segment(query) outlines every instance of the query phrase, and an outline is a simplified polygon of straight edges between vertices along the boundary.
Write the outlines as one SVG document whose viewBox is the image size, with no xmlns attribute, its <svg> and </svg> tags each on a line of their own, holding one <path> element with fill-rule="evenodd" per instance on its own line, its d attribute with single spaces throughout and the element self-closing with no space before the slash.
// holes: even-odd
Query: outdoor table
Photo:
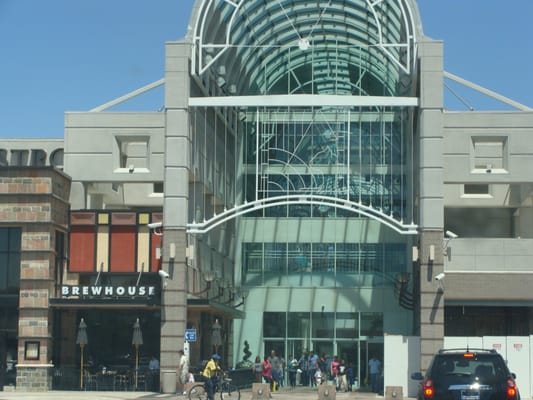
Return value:
<svg viewBox="0 0 533 400">
<path fill-rule="evenodd" d="M 105 391 L 109 391 L 114 390 L 114 380 L 117 373 L 117 371 L 113 370 L 108 370 L 104 371 L 96 372 L 99 390 Z"/>
</svg>

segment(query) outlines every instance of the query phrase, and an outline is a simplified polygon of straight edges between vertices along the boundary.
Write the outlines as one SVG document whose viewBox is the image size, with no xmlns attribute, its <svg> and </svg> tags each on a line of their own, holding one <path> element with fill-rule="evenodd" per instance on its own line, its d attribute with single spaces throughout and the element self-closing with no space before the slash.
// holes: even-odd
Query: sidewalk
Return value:
<svg viewBox="0 0 533 400">
<path fill-rule="evenodd" d="M 134 399 L 153 400 L 160 399 L 187 400 L 186 396 L 177 396 L 173 394 L 163 394 L 151 392 L 108 392 L 86 391 L 60 391 L 38 392 L 13 392 L 5 391 L 0 393 L 0 400 L 72 400 L 76 399 L 85 400 L 130 400 Z M 318 393 L 317 389 L 311 388 L 303 388 L 299 387 L 295 389 L 284 388 L 279 391 L 272 393 L 272 400 L 279 400 L 306 399 L 312 400 L 318 399 Z M 363 392 L 337 392 L 336 399 L 341 400 L 356 399 L 360 400 L 383 399 L 385 398 L 373 393 Z M 251 400 L 252 396 L 251 389 L 243 389 L 241 392 L 241 400 Z M 216 395 L 216 399 L 220 398 Z"/>
</svg>

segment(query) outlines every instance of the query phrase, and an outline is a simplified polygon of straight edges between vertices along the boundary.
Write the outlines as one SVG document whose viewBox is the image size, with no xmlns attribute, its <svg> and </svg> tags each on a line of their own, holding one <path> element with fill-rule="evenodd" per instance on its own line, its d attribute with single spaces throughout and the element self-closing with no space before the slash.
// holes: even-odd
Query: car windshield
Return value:
<svg viewBox="0 0 533 400">
<path fill-rule="evenodd" d="M 434 364 L 431 370 L 431 376 L 453 375 L 460 376 L 478 377 L 480 380 L 489 381 L 496 379 L 504 379 L 507 375 L 507 370 L 502 358 L 493 354 L 473 354 L 473 358 L 467 358 L 460 354 L 441 354 L 435 358 Z"/>
</svg>

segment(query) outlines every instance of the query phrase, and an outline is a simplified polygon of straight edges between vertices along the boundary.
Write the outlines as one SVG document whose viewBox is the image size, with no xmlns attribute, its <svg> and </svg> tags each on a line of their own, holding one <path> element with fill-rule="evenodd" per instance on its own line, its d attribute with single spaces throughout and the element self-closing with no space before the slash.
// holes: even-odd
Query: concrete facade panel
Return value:
<svg viewBox="0 0 533 400">
<path fill-rule="evenodd" d="M 172 87 L 173 92 L 169 93 L 189 93 L 189 82 L 180 76 L 167 76 L 165 79 L 166 85 Z M 167 109 L 186 109 L 188 106 L 188 97 L 182 96 L 173 96 L 167 95 L 165 102 Z"/>
<path fill-rule="evenodd" d="M 166 182 L 172 182 L 172 185 L 167 185 L 165 192 L 167 196 L 176 197 L 182 197 L 187 195 L 187 191 L 189 174 L 187 169 L 183 168 L 170 168 L 166 167 Z"/>
<path fill-rule="evenodd" d="M 166 58 L 166 62 L 165 67 L 167 71 L 179 72 L 183 72 L 188 71 L 188 66 L 189 60 L 186 58 L 179 56 L 170 56 Z"/>
<path fill-rule="evenodd" d="M 167 66 L 168 70 L 180 72 L 188 72 L 189 68 L 189 62 L 191 54 L 191 46 L 189 43 L 181 42 L 166 42 L 166 60 L 171 60 L 176 67 L 173 69 Z M 178 59 L 186 60 L 184 62 L 180 62 L 176 61 Z"/>
<path fill-rule="evenodd" d="M 70 129 L 77 128 L 101 128 L 105 129 L 118 128 L 128 128 L 139 129 L 144 128 L 153 129 L 165 127 L 165 113 L 159 112 L 109 112 L 65 112 L 65 129 L 69 134 L 64 134 L 67 141 L 70 137 Z"/>
<path fill-rule="evenodd" d="M 421 73 L 423 80 L 424 84 L 421 85 L 421 99 L 423 99 L 423 103 L 424 107 L 431 108 L 442 108 L 444 99 L 443 92 L 443 76 L 442 71 L 427 71 Z"/>
<path fill-rule="evenodd" d="M 443 57 L 443 52 L 444 42 L 440 40 L 426 40 L 422 39 L 419 43 L 419 55 L 421 58 L 438 57 Z"/>
<path fill-rule="evenodd" d="M 426 337 L 432 339 L 439 340 L 443 340 L 444 327 L 444 323 L 436 323 L 432 324 L 422 324 L 421 327 L 421 337 Z"/>
<path fill-rule="evenodd" d="M 508 273 L 512 272 L 533 271 L 530 260 L 532 256 L 533 243 L 533 239 L 482 239 L 458 238 L 451 241 L 448 246 L 448 255 L 445 266 L 446 271 L 504 271 Z"/>
<path fill-rule="evenodd" d="M 440 200 L 442 203 L 443 194 L 443 179 L 442 181 L 443 172 L 442 168 L 432 168 L 428 167 L 430 168 L 425 168 L 420 171 L 420 176 L 421 180 L 420 185 L 420 195 L 421 199 L 442 199 Z M 442 204 L 440 205 L 442 208 Z"/>
<path fill-rule="evenodd" d="M 91 154 L 112 153 L 118 149 L 119 144 L 117 139 L 125 137 L 132 138 L 138 137 L 147 140 L 150 153 L 155 153 L 164 154 L 165 151 L 163 138 L 165 130 L 162 128 L 131 128 L 71 128 L 71 140 L 68 141 L 68 145 L 66 151 L 69 154 L 82 154 L 87 153 Z"/>
<path fill-rule="evenodd" d="M 189 117 L 190 113 L 186 110 L 180 109 L 173 109 L 167 111 L 167 122 L 166 135 L 169 136 L 183 137 L 188 138 L 190 133 L 189 132 Z"/>
<path fill-rule="evenodd" d="M 421 223 L 425 228 L 438 229 L 442 229 L 444 223 L 444 219 L 443 202 L 441 198 L 428 198 L 423 200 L 420 209 L 420 219 Z"/>
<path fill-rule="evenodd" d="M 166 163 L 167 167 L 177 167 L 188 166 L 190 162 L 190 143 L 187 137 L 169 137 L 166 142 L 168 151 L 166 159 Z"/>
<path fill-rule="evenodd" d="M 443 164 L 442 142 L 442 138 L 426 138 L 420 142 L 422 154 L 420 160 L 420 164 L 426 168 L 441 168 Z"/>
<path fill-rule="evenodd" d="M 182 197 L 165 197 L 164 204 L 165 211 L 164 216 L 164 220 L 163 224 L 167 227 L 185 227 L 188 222 L 187 203 L 188 205 L 187 199 Z"/>
<path fill-rule="evenodd" d="M 505 274 L 501 272 L 497 273 L 458 273 L 448 272 L 446 276 L 446 298 L 448 301 L 459 300 L 469 302 L 481 301 L 490 302 L 520 302 L 523 304 L 531 304 L 531 288 L 533 285 L 533 273 L 523 273 Z"/>
<path fill-rule="evenodd" d="M 528 131 L 531 131 L 533 124 L 533 112 L 498 111 L 486 111 L 466 112 L 448 111 L 444 113 L 444 126 L 446 129 L 451 128 L 458 128 L 463 129 L 468 128 L 477 129 L 480 131 L 490 128 L 484 133 L 489 134 L 499 129 L 520 128 L 524 128 Z"/>
<path fill-rule="evenodd" d="M 420 320 L 422 321 L 429 322 L 437 324 L 444 324 L 444 313 L 436 313 L 434 309 L 432 308 L 421 308 L 420 313 Z"/>
</svg>

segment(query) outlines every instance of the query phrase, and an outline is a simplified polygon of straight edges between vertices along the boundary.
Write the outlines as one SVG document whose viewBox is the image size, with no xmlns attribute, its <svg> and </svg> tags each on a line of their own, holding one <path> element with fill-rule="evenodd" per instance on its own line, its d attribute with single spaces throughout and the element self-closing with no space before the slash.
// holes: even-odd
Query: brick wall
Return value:
<svg viewBox="0 0 533 400">
<path fill-rule="evenodd" d="M 53 294 L 56 256 L 55 251 L 56 231 L 67 231 L 69 205 L 70 183 L 69 177 L 54 168 L 10 167 L 2 169 L 0 180 L 0 226 L 18 226 L 22 228 L 19 305 L 18 342 L 17 390 L 28 391 L 41 391 L 51 389 L 51 370 L 53 366 L 51 358 L 52 314 L 49 308 L 49 299 Z M 39 355 L 37 359 L 25 359 L 25 347 L 27 342 L 39 342 Z"/>
</svg>

